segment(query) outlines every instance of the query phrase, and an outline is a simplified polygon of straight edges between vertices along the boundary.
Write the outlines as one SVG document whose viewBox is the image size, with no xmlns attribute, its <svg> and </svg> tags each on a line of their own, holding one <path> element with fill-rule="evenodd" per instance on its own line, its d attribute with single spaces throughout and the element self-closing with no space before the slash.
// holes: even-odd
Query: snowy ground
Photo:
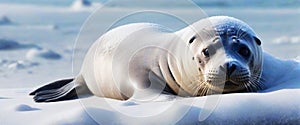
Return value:
<svg viewBox="0 0 300 125">
<path fill-rule="evenodd" d="M 119 101 L 95 97 L 90 97 L 76 100 L 45 104 L 38 104 L 33 102 L 32 98 L 27 94 L 35 87 L 56 79 L 64 78 L 73 76 L 79 71 L 81 62 L 89 46 L 103 33 L 108 29 L 115 19 L 127 13 L 143 9 L 132 6 L 123 8 L 123 4 L 113 4 L 110 7 L 98 9 L 98 13 L 94 12 L 96 8 L 102 6 L 100 3 L 94 3 L 90 6 L 84 6 L 80 4 L 75 4 L 68 6 L 62 6 L 7 3 L 0 3 L 0 89 L 0 124 L 6 125 L 27 124 L 34 124 L 38 125 L 45 124 L 79 124 L 149 124 L 196 124 L 202 122 L 209 124 L 228 123 L 242 124 L 245 123 L 261 124 L 282 123 L 300 123 L 300 102 L 297 98 L 300 93 L 298 82 L 293 83 L 289 86 L 280 86 L 267 93 L 245 93 L 193 98 L 174 99 L 167 97 L 160 100 L 149 103 L 145 103 L 129 101 Z M 219 15 L 226 15 L 235 17 L 243 20 L 251 26 L 261 38 L 265 50 L 278 57 L 292 59 L 297 58 L 300 54 L 300 39 L 299 35 L 300 31 L 300 15 L 300 7 L 295 6 L 291 8 L 287 7 L 278 8 L 274 7 L 248 7 L 244 5 L 243 7 L 227 7 L 205 6 L 202 8 L 208 16 Z M 201 15 L 196 16 L 195 13 L 200 11 L 198 9 L 186 7 L 175 7 L 179 6 L 174 2 L 174 6 L 169 5 L 168 7 L 172 7 L 172 12 L 177 14 L 188 22 L 193 22 L 199 19 Z M 164 24 L 168 24 L 176 29 L 185 26 L 181 24 L 171 21 L 163 17 L 157 20 Z M 86 27 L 81 29 L 80 37 L 77 37 L 83 23 Z M 201 120 L 210 113 L 209 117 L 203 121 Z M 91 21 L 83 22 L 89 17 Z M 295 67 L 295 69 L 300 69 L 300 67 Z M 162 9 L 169 10 L 167 7 Z M 73 50 L 75 51 L 74 57 Z"/>
<path fill-rule="evenodd" d="M 138 103 L 131 101 L 119 101 L 96 97 L 91 97 L 69 101 L 50 103 L 35 103 L 27 94 L 30 90 L 22 89 L 8 89 L 0 91 L 0 104 L 1 108 L 0 123 L 2 125 L 16 125 L 20 124 L 53 125 L 53 124 L 64 125 L 68 124 L 70 125 L 123 124 L 129 125 L 140 124 L 185 124 L 240 124 L 300 124 L 300 102 L 296 95 L 300 94 L 300 89 L 291 89 L 279 90 L 275 92 L 255 94 L 255 93 L 234 94 L 228 95 L 191 98 L 171 99 L 161 99 L 163 100 L 144 103 Z"/>
</svg>

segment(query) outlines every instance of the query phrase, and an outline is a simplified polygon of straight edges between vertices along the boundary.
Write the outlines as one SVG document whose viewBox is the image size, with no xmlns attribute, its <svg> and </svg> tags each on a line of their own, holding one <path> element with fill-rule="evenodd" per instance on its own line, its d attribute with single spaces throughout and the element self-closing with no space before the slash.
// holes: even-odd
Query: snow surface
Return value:
<svg viewBox="0 0 300 125">
<path fill-rule="evenodd" d="M 209 124 L 267 124 L 300 124 L 300 100 L 295 96 L 300 94 L 300 89 L 285 89 L 267 93 L 244 93 L 210 96 L 206 97 L 162 99 L 158 101 L 143 102 L 120 101 L 96 97 L 91 97 L 68 101 L 49 103 L 37 103 L 33 102 L 32 98 L 27 95 L 30 89 L 8 89 L 6 90 L 1 90 L 0 106 L 6 108 L 1 108 L 0 111 L 6 113 L 1 113 L 0 118 L 1 119 L 0 123 L 4 125 L 29 124 L 36 124 L 51 125 L 56 124 L 63 125 L 68 124 L 77 125 L 88 124 L 86 125 L 99 124 L 104 124 L 102 125 L 113 124 L 129 125 L 142 124 L 148 125 L 155 124 Z M 209 113 L 209 116 L 206 118 L 205 114 Z M 209 105 L 215 105 L 214 107 L 210 107 Z M 18 120 L 13 120 L 14 118 L 18 118 Z M 202 120 L 204 116 L 206 119 Z"/>
<path fill-rule="evenodd" d="M 188 22 L 193 22 L 199 20 L 195 8 L 187 7 L 180 2 L 176 3 L 158 0 L 143 2 L 135 0 L 134 4 L 126 2 L 110 4 L 110 7 L 98 9 L 102 13 L 89 16 L 97 7 L 102 7 L 101 3 L 82 4 L 82 1 L 78 0 L 79 4 L 75 1 L 68 6 L 55 6 L 28 4 L 6 3 L 0 3 L 0 82 L 0 125 L 16 125 L 20 124 L 41 125 L 64 125 L 68 124 L 72 125 L 115 124 L 197 124 L 201 123 L 212 124 L 300 124 L 300 102 L 298 98 L 300 94 L 299 84 L 297 80 L 300 69 L 299 65 L 293 68 L 293 82 L 287 81 L 281 81 L 288 84 L 280 84 L 261 93 L 241 93 L 192 98 L 176 98 L 163 95 L 157 100 L 149 102 L 130 101 L 120 101 L 92 96 L 75 100 L 51 103 L 35 103 L 28 93 L 36 87 L 56 79 L 67 78 L 76 75 L 80 68 L 81 62 L 89 46 L 109 28 L 105 26 L 111 26 L 113 18 L 117 19 L 125 15 L 121 14 L 138 10 L 139 4 L 154 6 L 158 5 L 166 10 L 170 7 L 172 11 Z M 293 4 L 293 9 L 285 6 L 280 8 L 256 7 L 256 5 L 246 6 L 249 4 L 241 1 L 242 8 L 230 6 L 235 5 L 228 0 L 224 4 L 217 1 L 210 3 L 200 1 L 199 5 L 206 5 L 203 9 L 209 16 L 218 15 L 226 15 L 235 17 L 243 20 L 252 27 L 260 37 L 263 43 L 263 48 L 271 54 L 281 58 L 299 58 L 300 53 L 299 30 L 299 4 Z M 157 22 L 180 28 L 184 26 L 170 18 L 161 18 Z M 80 37 L 76 37 L 81 27 L 88 17 L 97 21 L 85 23 L 86 28 L 81 29 Z M 133 22 L 151 18 L 145 17 L 143 18 L 133 18 L 127 22 Z"/>
</svg>

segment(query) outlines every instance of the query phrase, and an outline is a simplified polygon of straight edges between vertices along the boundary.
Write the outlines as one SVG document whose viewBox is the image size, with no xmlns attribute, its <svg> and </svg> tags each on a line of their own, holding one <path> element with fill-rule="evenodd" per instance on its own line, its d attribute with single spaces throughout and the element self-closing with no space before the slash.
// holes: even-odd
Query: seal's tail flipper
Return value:
<svg viewBox="0 0 300 125">
<path fill-rule="evenodd" d="M 67 79 L 63 80 L 59 80 L 41 87 L 34 91 L 29 94 L 35 96 L 33 97 L 36 102 L 51 102 L 67 100 L 74 99 L 78 98 L 78 95 L 77 91 L 75 90 L 79 90 L 81 91 L 79 94 L 83 94 L 83 89 L 85 92 L 89 92 L 87 86 L 83 84 L 76 84 L 74 80 L 72 79 Z"/>
<path fill-rule="evenodd" d="M 70 79 L 65 79 L 56 81 L 48 84 L 37 89 L 29 94 L 30 95 L 34 95 L 38 92 L 42 91 L 47 90 L 57 89 L 62 87 L 67 84 L 73 81 L 74 79 L 72 78 Z"/>
</svg>

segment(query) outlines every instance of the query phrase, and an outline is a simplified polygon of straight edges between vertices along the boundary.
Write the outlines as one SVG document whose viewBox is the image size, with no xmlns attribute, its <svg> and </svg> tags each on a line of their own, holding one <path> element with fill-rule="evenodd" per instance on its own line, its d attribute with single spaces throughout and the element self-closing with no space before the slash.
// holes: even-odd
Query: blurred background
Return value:
<svg viewBox="0 0 300 125">
<path fill-rule="evenodd" d="M 284 59 L 292 59 L 299 58 L 300 54 L 300 0 L 219 0 L 193 0 L 193 3 L 187 0 L 147 0 L 46 0 L 0 0 L 0 88 L 25 88 L 34 87 L 56 79 L 75 76 L 79 71 L 81 63 L 86 52 L 91 44 L 100 36 L 109 29 L 109 27 L 117 20 L 114 20 L 136 10 L 140 11 L 146 8 L 172 11 L 176 15 L 178 14 L 188 24 L 196 21 L 206 16 L 225 15 L 235 17 L 242 20 L 250 25 L 256 32 L 262 41 L 264 50 L 271 54 Z M 185 26 L 178 22 L 162 17 L 157 16 L 156 22 L 160 22 L 168 24 L 175 29 L 179 29 Z M 130 18 L 130 22 L 144 21 L 140 18 Z M 73 57 L 73 50 L 75 52 Z"/>
</svg>

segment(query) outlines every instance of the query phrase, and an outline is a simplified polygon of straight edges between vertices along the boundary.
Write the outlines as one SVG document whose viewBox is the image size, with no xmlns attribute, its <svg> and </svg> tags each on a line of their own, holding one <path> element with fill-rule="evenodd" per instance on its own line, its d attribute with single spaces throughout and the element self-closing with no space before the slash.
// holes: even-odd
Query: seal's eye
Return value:
<svg viewBox="0 0 300 125">
<path fill-rule="evenodd" d="M 209 57 L 210 55 L 207 47 L 206 49 L 202 50 L 202 52 L 205 57 Z"/>
<path fill-rule="evenodd" d="M 240 48 L 238 51 L 239 54 L 245 57 L 249 57 L 250 55 L 250 51 L 247 47 L 243 46 L 241 47 Z"/>
</svg>

